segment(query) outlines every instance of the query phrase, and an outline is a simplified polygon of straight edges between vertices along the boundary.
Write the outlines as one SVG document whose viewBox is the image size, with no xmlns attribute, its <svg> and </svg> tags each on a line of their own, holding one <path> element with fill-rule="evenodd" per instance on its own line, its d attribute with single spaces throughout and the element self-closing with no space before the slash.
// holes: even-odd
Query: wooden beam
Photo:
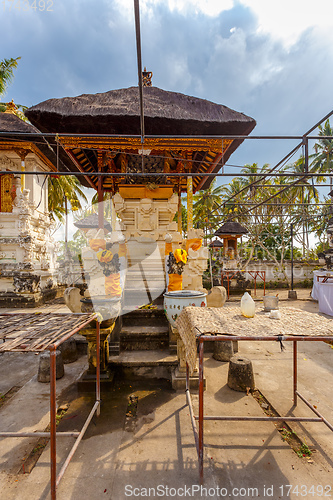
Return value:
<svg viewBox="0 0 333 500">
<path fill-rule="evenodd" d="M 84 173 L 85 171 L 77 160 L 75 156 L 72 152 L 71 150 L 65 149 L 66 152 L 69 157 L 73 162 L 80 172 Z M 85 176 L 84 174 L 84 177 L 93 189 L 97 190 L 97 188 L 89 176 Z"/>
</svg>

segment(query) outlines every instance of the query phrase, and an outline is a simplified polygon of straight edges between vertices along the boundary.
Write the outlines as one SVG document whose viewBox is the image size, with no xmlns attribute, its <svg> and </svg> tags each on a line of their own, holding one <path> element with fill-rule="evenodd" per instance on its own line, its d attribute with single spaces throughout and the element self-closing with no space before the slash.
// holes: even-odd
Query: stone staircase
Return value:
<svg viewBox="0 0 333 500">
<path fill-rule="evenodd" d="M 164 313 L 163 304 L 163 293 L 165 289 L 165 276 L 164 263 L 160 256 L 156 253 L 140 260 L 131 259 L 129 268 L 127 270 L 124 297 L 119 335 L 119 354 L 114 356 L 115 352 L 110 349 L 109 366 L 122 377 L 137 378 L 162 378 L 171 379 L 172 373 L 178 365 L 175 340 L 170 335 L 168 321 Z M 147 305 L 146 309 L 141 307 Z"/>
<path fill-rule="evenodd" d="M 165 316 L 161 299 L 157 299 L 153 305 L 154 309 L 141 309 L 129 310 L 122 318 L 122 327 L 120 335 L 120 351 L 160 350 L 169 348 L 169 324 Z M 127 311 L 125 307 L 124 312 Z"/>
<path fill-rule="evenodd" d="M 127 309 L 136 309 L 141 306 L 152 303 L 156 299 L 164 292 L 166 285 L 166 281 L 164 263 L 160 256 L 159 251 L 157 251 L 143 259 L 136 259 L 132 257 L 129 262 L 129 266 L 126 273 L 126 281 L 124 297 L 124 307 Z"/>
</svg>

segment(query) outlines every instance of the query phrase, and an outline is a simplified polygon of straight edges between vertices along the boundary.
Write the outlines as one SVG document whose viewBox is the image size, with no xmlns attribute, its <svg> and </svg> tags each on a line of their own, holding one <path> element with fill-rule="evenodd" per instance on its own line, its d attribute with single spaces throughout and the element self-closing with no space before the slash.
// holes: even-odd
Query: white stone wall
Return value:
<svg viewBox="0 0 333 500">
<path fill-rule="evenodd" d="M 306 279 L 312 279 L 314 270 L 320 268 L 318 261 L 311 261 L 307 262 L 299 261 L 294 261 L 293 270 L 293 277 L 294 283 L 300 282 Z M 284 276 L 283 277 L 283 273 L 279 272 L 275 263 L 271 262 L 263 261 L 253 262 L 253 261 L 248 264 L 247 269 L 252 270 L 262 270 L 266 272 L 266 281 L 282 281 Z M 291 264 L 288 260 L 284 264 L 286 273 L 289 279 L 291 279 Z M 249 274 L 245 273 L 246 279 L 254 280 Z M 257 284 L 262 280 L 257 279 Z"/>
</svg>

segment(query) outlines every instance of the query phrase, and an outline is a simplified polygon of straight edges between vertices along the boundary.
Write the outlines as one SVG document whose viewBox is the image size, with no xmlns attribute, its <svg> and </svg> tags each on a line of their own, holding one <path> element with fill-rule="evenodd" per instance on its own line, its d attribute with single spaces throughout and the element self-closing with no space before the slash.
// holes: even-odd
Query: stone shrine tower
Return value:
<svg viewBox="0 0 333 500">
<path fill-rule="evenodd" d="M 46 144 L 37 145 L 25 135 L 7 136 L 2 135 L 0 142 L 0 305 L 10 307 L 32 307 L 56 296 L 57 285 L 55 275 L 54 245 L 51 236 L 52 223 L 48 213 L 48 198 L 47 179 L 42 175 L 37 175 L 43 171 L 54 170 L 54 166 L 51 160 L 52 154 Z M 39 132 L 35 127 L 21 120 L 15 113 L 16 106 L 10 102 L 6 111 L 0 114 L 0 132 L 33 134 Z M 24 175 L 24 170 L 36 172 L 36 175 Z"/>
</svg>

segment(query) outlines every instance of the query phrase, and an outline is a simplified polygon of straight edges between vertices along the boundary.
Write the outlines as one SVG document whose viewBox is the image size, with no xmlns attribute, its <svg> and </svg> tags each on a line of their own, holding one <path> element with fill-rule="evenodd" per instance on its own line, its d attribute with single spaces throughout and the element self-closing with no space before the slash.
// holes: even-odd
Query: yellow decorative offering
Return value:
<svg viewBox="0 0 333 500">
<path fill-rule="evenodd" d="M 184 250 L 179 248 L 174 251 L 174 256 L 176 260 L 177 264 L 179 262 L 183 262 L 185 265 L 187 261 L 187 252 Z"/>
<path fill-rule="evenodd" d="M 97 253 L 97 257 L 100 262 L 105 263 L 109 262 L 112 260 L 113 256 L 112 252 L 109 250 L 103 250 Z"/>
</svg>

